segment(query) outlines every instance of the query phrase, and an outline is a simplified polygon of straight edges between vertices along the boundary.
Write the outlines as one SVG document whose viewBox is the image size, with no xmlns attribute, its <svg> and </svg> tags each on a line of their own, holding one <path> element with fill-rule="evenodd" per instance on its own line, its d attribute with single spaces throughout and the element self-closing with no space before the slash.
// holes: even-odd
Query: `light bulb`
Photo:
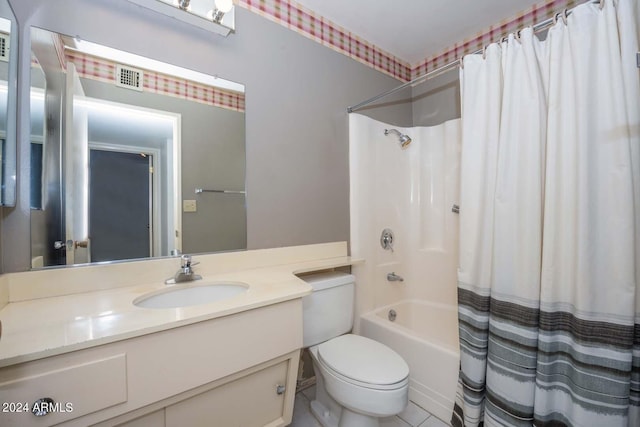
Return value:
<svg viewBox="0 0 640 427">
<path fill-rule="evenodd" d="M 233 1 L 231 0 L 215 0 L 215 8 L 219 10 L 220 12 L 224 13 L 228 13 L 233 7 Z"/>
<path fill-rule="evenodd" d="M 174 0 L 173 2 L 174 6 L 179 7 L 180 9 L 189 11 L 191 9 L 190 4 L 190 0 Z"/>
</svg>

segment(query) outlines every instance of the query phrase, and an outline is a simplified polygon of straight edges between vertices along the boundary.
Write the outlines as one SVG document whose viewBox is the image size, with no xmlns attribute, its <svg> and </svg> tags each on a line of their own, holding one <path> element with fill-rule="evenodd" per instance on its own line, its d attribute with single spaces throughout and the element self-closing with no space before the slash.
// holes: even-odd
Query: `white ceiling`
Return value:
<svg viewBox="0 0 640 427">
<path fill-rule="evenodd" d="M 355 34 L 414 66 L 427 58 L 439 53 L 505 19 L 513 17 L 537 3 L 542 3 L 544 0 L 397 0 L 393 1 L 373 0 L 297 0 L 300 4 L 325 17 Z"/>
</svg>

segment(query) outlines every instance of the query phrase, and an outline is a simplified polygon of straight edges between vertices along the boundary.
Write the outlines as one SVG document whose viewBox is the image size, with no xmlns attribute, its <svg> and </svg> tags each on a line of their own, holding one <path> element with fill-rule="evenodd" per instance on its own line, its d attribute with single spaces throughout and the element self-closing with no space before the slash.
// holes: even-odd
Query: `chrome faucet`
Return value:
<svg viewBox="0 0 640 427">
<path fill-rule="evenodd" d="M 181 255 L 181 266 L 180 268 L 173 277 L 166 280 L 164 284 L 174 284 L 198 280 L 202 279 L 202 276 L 198 274 L 195 274 L 192 267 L 200 263 L 197 262 L 193 264 L 191 255 Z"/>
<path fill-rule="evenodd" d="M 396 272 L 392 272 L 387 274 L 387 280 L 391 282 L 397 281 L 402 282 L 404 281 L 403 277 L 402 277 L 398 275 L 394 273 Z"/>
</svg>

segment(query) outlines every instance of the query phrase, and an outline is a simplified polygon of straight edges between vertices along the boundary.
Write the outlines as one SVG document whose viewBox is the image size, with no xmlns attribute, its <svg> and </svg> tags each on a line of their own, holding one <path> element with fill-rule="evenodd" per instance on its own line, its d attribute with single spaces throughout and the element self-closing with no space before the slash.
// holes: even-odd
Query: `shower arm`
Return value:
<svg viewBox="0 0 640 427">
<path fill-rule="evenodd" d="M 392 133 L 396 135 L 400 143 L 402 148 L 404 148 L 409 145 L 412 141 L 412 139 L 407 135 L 403 134 L 399 131 L 396 129 L 385 129 L 383 134 L 387 135 L 390 133 Z"/>
</svg>

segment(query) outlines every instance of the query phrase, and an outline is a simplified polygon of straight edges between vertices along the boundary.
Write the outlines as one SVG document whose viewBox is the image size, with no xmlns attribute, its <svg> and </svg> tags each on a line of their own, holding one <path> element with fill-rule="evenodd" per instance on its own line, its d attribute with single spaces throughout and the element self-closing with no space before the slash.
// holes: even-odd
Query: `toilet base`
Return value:
<svg viewBox="0 0 640 427">
<path fill-rule="evenodd" d="M 329 411 L 322 403 L 317 400 L 313 400 L 310 404 L 310 408 L 312 413 L 322 426 L 323 427 L 338 427 L 339 419 L 337 415 L 333 412 Z"/>
<path fill-rule="evenodd" d="M 318 370 L 315 359 L 312 358 L 315 372 L 316 372 L 316 395 L 314 400 L 310 404 L 311 411 L 323 427 L 338 427 L 342 410 L 342 408 L 326 391 L 322 375 Z"/>
<path fill-rule="evenodd" d="M 310 403 L 311 411 L 313 414 L 323 427 L 379 427 L 379 418 L 353 412 L 346 408 L 342 408 L 339 420 L 334 412 L 329 411 L 322 403 L 317 400 L 315 400 Z"/>
<path fill-rule="evenodd" d="M 346 408 L 343 408 L 338 427 L 379 427 L 379 418 L 353 412 Z"/>
</svg>

